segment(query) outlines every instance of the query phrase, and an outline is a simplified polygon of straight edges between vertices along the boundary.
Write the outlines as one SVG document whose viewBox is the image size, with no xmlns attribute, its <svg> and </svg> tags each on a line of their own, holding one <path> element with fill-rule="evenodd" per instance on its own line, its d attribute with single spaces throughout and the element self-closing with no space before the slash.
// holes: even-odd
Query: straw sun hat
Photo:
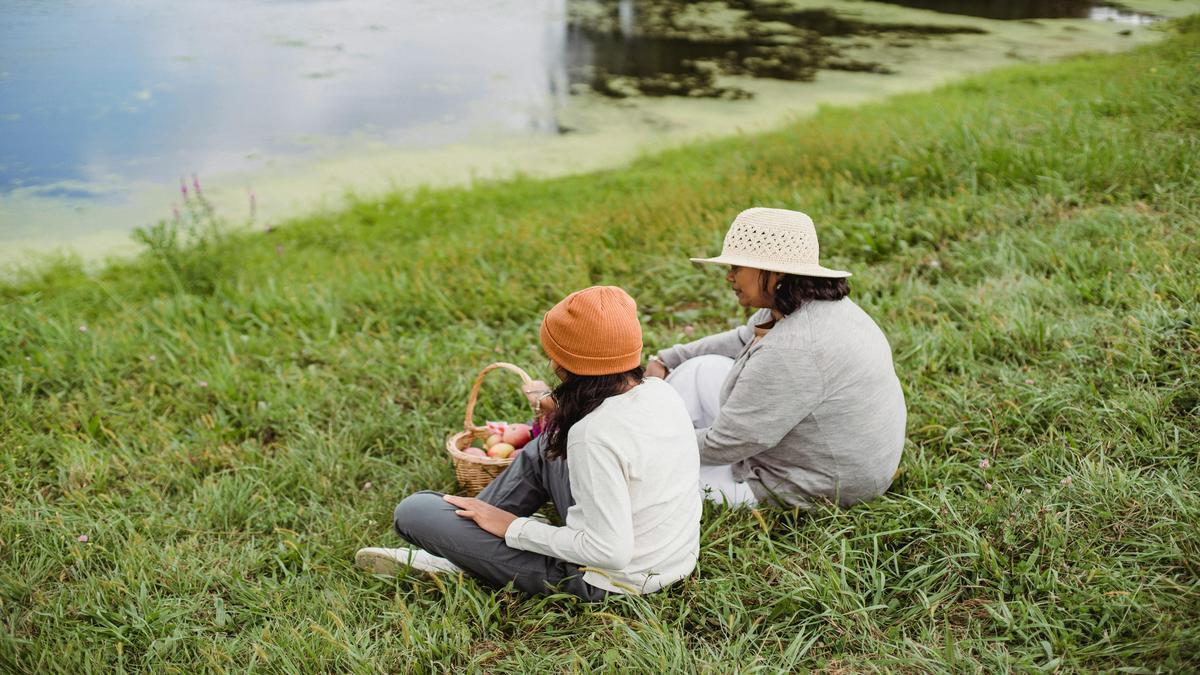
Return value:
<svg viewBox="0 0 1200 675">
<path fill-rule="evenodd" d="M 736 217 L 725 237 L 721 255 L 713 258 L 690 258 L 692 262 L 734 265 L 790 274 L 829 278 L 843 278 L 851 276 L 850 272 L 825 268 L 818 263 L 819 247 L 814 224 L 810 217 L 798 211 L 757 207 L 745 210 Z"/>
</svg>

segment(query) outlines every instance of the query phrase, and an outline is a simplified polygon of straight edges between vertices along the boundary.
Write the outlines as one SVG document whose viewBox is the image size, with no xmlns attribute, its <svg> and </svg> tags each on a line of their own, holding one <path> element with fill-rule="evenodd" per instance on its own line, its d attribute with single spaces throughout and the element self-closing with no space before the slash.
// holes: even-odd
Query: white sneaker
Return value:
<svg viewBox="0 0 1200 675">
<path fill-rule="evenodd" d="M 432 574 L 443 573 L 456 573 L 464 571 L 449 560 L 432 554 L 420 548 L 385 548 L 369 547 L 357 550 L 355 558 L 358 567 L 376 574 L 387 575 L 395 575 L 406 567 Z"/>
</svg>

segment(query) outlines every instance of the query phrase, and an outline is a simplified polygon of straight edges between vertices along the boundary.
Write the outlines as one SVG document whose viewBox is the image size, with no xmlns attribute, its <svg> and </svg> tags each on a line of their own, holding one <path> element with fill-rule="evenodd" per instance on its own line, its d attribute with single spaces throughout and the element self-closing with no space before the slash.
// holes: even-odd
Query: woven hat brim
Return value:
<svg viewBox="0 0 1200 675">
<path fill-rule="evenodd" d="M 852 276 L 851 272 L 827 268 L 820 265 L 771 261 L 748 257 L 729 255 L 722 255 L 714 258 L 690 258 L 691 262 L 707 264 L 727 264 L 754 268 L 783 273 L 807 276 L 829 278 L 844 278 Z"/>
</svg>

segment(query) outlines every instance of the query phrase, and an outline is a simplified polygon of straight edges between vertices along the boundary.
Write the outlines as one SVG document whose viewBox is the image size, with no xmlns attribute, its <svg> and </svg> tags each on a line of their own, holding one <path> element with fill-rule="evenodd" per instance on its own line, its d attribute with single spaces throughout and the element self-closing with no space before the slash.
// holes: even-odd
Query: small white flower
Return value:
<svg viewBox="0 0 1200 675">
<path fill-rule="evenodd" d="M 88 329 L 87 325 L 80 325 L 79 327 L 79 331 L 82 332 L 86 332 L 89 330 Z"/>
<path fill-rule="evenodd" d="M 204 380 L 199 380 L 197 384 L 198 384 L 199 387 L 203 388 L 207 388 L 208 386 L 208 382 Z"/>
<path fill-rule="evenodd" d="M 151 362 L 156 362 L 157 358 L 156 355 L 152 354 L 148 356 L 148 360 Z"/>
<path fill-rule="evenodd" d="M 1064 486 L 1068 486 L 1072 485 L 1073 481 L 1072 477 L 1068 475 L 1062 479 L 1061 478 L 1060 484 Z"/>
<path fill-rule="evenodd" d="M 979 461 L 979 468 L 985 470 L 990 468 L 990 462 L 988 458 L 984 458 Z"/>
</svg>

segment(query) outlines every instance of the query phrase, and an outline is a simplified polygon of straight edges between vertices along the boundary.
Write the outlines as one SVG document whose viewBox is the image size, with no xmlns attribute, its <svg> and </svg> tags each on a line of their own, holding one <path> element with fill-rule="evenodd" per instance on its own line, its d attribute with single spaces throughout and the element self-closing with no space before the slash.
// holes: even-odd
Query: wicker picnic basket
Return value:
<svg viewBox="0 0 1200 675">
<path fill-rule="evenodd" d="M 495 362 L 482 369 L 474 383 L 467 402 L 464 424 L 464 430 L 450 435 L 446 442 L 446 449 L 454 462 L 456 478 L 461 488 L 467 496 L 475 496 L 481 491 L 514 460 L 510 458 L 502 459 L 482 457 L 467 454 L 463 451 L 476 439 L 486 439 L 491 433 L 486 426 L 475 425 L 473 419 L 474 408 L 485 376 L 490 372 L 497 369 L 508 370 L 520 376 L 523 385 L 533 381 L 526 372 L 513 364 L 502 362 Z"/>
</svg>

